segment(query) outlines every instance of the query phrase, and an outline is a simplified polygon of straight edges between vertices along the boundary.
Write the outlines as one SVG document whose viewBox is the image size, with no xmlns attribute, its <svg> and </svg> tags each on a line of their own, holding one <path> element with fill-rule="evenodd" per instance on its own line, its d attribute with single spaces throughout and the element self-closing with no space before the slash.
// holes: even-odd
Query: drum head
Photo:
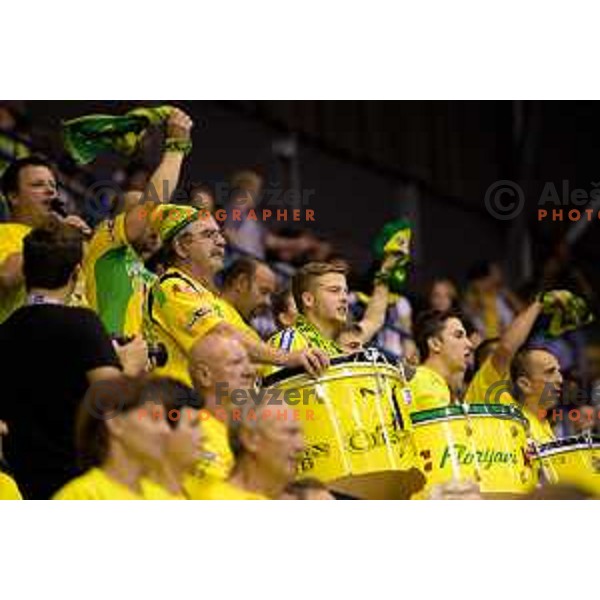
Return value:
<svg viewBox="0 0 600 600">
<path fill-rule="evenodd" d="M 328 486 L 331 490 L 357 498 L 371 500 L 380 500 L 384 499 L 395 500 L 409 499 L 424 488 L 426 481 L 425 477 L 419 469 L 414 468 L 404 471 L 386 471 L 374 472 L 362 475 L 355 475 L 329 482 Z"/>
</svg>

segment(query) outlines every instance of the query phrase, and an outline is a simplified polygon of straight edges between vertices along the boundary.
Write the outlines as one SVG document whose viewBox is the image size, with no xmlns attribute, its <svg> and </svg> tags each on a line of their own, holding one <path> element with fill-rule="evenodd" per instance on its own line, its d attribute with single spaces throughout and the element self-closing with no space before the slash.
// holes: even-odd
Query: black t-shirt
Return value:
<svg viewBox="0 0 600 600">
<path fill-rule="evenodd" d="M 65 483 L 80 473 L 77 467 L 74 433 L 76 411 L 88 387 L 86 372 L 102 366 L 120 366 L 110 340 L 99 318 L 92 310 L 49 304 L 21 307 L 0 327 L 0 418 L 8 423 L 10 432 L 4 443 L 4 453 L 24 496 L 28 498 L 48 498 Z"/>
</svg>

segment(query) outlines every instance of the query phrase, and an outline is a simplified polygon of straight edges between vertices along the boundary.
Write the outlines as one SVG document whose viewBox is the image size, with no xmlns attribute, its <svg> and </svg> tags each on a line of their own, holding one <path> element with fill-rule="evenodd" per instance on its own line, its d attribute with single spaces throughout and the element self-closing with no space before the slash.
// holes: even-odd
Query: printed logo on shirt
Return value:
<svg viewBox="0 0 600 600">
<path fill-rule="evenodd" d="M 196 324 L 203 318 L 211 313 L 212 309 L 209 307 L 201 307 L 194 311 L 189 321 L 185 327 L 188 331 L 192 331 Z"/>
</svg>

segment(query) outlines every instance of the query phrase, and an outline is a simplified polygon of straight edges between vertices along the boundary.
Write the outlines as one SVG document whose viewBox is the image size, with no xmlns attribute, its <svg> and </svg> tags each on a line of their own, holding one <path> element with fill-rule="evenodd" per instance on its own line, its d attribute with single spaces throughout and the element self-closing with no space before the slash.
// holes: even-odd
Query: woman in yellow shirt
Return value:
<svg viewBox="0 0 600 600">
<path fill-rule="evenodd" d="M 144 479 L 163 459 L 165 441 L 170 431 L 161 408 L 167 398 L 178 392 L 174 383 L 157 377 L 128 378 L 123 377 L 102 381 L 91 385 L 82 404 L 77 418 L 76 435 L 77 446 L 82 466 L 88 469 L 84 474 L 68 483 L 55 495 L 53 499 L 67 499 L 106 500 L 167 499 L 175 497 L 158 483 Z"/>
</svg>

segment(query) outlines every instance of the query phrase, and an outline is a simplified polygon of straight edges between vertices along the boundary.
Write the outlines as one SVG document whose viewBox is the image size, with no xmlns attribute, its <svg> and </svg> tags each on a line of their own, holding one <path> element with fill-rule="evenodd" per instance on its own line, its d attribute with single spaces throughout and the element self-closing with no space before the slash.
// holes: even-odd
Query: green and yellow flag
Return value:
<svg viewBox="0 0 600 600">
<path fill-rule="evenodd" d="M 78 118 L 63 122 L 63 135 L 65 148 L 71 157 L 79 164 L 87 164 L 91 162 L 99 155 L 104 152 L 113 151 L 129 156 L 135 152 L 145 131 L 149 126 L 161 123 L 168 118 L 174 107 L 165 105 L 153 108 L 136 108 L 121 116 L 101 114 L 86 115 Z"/>
</svg>

